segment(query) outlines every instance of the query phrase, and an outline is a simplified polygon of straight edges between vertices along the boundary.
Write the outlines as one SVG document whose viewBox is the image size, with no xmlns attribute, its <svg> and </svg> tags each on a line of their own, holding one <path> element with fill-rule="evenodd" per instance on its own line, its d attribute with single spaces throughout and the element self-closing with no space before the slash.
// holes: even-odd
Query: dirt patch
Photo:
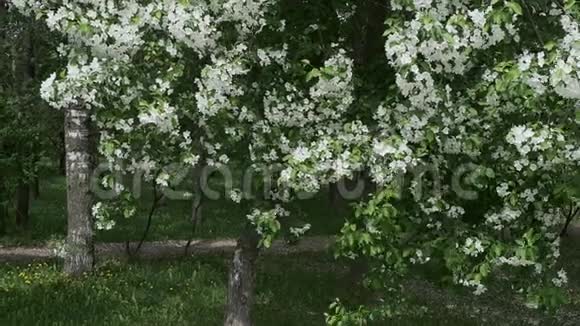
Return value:
<svg viewBox="0 0 580 326">
<path fill-rule="evenodd" d="M 236 246 L 236 239 L 218 239 L 216 240 L 193 240 L 187 248 L 187 240 L 176 240 L 145 242 L 136 254 L 129 255 L 128 252 L 134 253 L 139 243 L 134 242 L 128 243 L 99 243 L 95 245 L 96 257 L 101 258 L 118 258 L 123 259 L 131 257 L 142 259 L 167 259 L 188 256 L 211 255 L 221 255 L 226 256 L 232 254 Z M 290 255 L 328 252 L 334 243 L 334 237 L 305 237 L 293 246 L 282 240 L 275 241 L 271 247 L 262 251 L 263 255 Z M 58 258 L 55 250 L 47 246 L 31 247 L 6 247 L 0 246 L 0 262 L 16 262 L 21 263 L 54 259 Z"/>
</svg>

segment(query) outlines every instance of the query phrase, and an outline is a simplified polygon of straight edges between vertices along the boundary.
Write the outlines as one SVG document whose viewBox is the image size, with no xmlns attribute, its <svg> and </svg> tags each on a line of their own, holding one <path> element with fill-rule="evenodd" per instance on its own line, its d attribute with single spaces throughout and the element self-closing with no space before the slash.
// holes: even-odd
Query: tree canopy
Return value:
<svg viewBox="0 0 580 326">
<path fill-rule="evenodd" d="M 365 307 L 345 307 L 337 300 L 326 319 L 331 326 L 397 313 L 400 278 L 421 265 L 441 265 L 449 279 L 480 294 L 486 291 L 486 282 L 499 275 L 513 275 L 514 289 L 523 289 L 530 307 L 553 306 L 565 300 L 560 290 L 568 278 L 559 263 L 559 232 L 564 218 L 563 207 L 579 201 L 580 129 L 580 5 L 574 1 L 438 0 L 346 1 L 227 0 L 99 1 L 12 0 L 15 9 L 44 21 L 50 29 L 67 37 L 57 50 L 67 61 L 66 67 L 53 73 L 40 87 L 41 97 L 56 109 L 80 104 L 90 112 L 100 132 L 99 152 L 114 172 L 133 173 L 140 171 L 162 188 L 170 185 L 173 175 L 165 167 L 176 162 L 189 169 L 201 163 L 220 168 L 234 161 L 261 171 L 278 165 L 270 195 L 252 198 L 233 188 L 231 198 L 247 211 L 249 221 L 257 231 L 264 247 L 280 232 L 279 218 L 293 213 L 289 203 L 298 200 L 299 192 L 313 192 L 363 171 L 374 184 L 373 191 L 358 204 L 341 231 L 337 256 L 368 261 L 367 286 L 383 290 L 382 304 Z M 104 201 L 93 206 L 98 227 L 113 228 L 115 216 L 133 214 L 131 194 L 112 178 L 103 181 L 123 194 L 113 201 Z"/>
</svg>

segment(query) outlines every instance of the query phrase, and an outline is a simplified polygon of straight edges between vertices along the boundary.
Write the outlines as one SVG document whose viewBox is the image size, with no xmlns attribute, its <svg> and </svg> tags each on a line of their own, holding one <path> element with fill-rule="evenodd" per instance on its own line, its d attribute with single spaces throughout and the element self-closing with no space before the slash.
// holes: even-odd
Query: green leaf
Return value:
<svg viewBox="0 0 580 326">
<path fill-rule="evenodd" d="M 548 41 L 545 45 L 544 48 L 549 51 L 550 51 L 555 48 L 555 47 L 557 44 L 555 41 L 551 40 L 552 41 Z"/>
<path fill-rule="evenodd" d="M 490 178 L 495 178 L 495 174 L 494 170 L 490 168 L 486 168 L 485 171 L 485 175 Z"/>
<path fill-rule="evenodd" d="M 508 1 L 507 3 L 506 1 L 506 6 L 509 8 L 515 13 L 519 15 L 523 15 L 523 10 L 520 4 L 516 2 L 512 1 Z"/>
<path fill-rule="evenodd" d="M 321 71 L 315 68 L 316 69 L 312 69 L 306 76 L 306 81 L 308 82 L 314 78 L 317 78 L 321 76 Z"/>
<path fill-rule="evenodd" d="M 82 34 L 83 33 L 87 34 L 92 32 L 92 27 L 87 23 L 82 23 L 80 24 L 79 25 L 79 30 Z"/>
</svg>

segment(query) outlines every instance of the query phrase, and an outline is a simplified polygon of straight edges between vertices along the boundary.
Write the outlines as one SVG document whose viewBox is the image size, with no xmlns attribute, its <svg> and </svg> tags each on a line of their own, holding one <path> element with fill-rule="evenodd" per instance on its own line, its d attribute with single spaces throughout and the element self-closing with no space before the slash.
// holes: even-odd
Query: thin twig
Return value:
<svg viewBox="0 0 580 326">
<path fill-rule="evenodd" d="M 535 33 L 539 41 L 542 46 L 545 44 L 537 26 L 534 21 L 532 17 L 532 12 L 527 3 L 525 2 L 527 1 L 522 1 L 523 4 L 525 8 L 528 13 L 528 16 L 529 20 L 533 27 Z"/>
<path fill-rule="evenodd" d="M 561 237 L 566 236 L 568 231 L 569 225 L 570 225 L 572 221 L 580 211 L 580 207 L 577 207 L 574 211 L 574 205 L 572 202 L 570 205 L 568 216 L 567 216 L 565 224 L 560 234 Z"/>
<path fill-rule="evenodd" d="M 141 248 L 149 232 L 152 222 L 152 218 L 159 205 L 159 203 L 163 197 L 163 194 L 158 194 L 156 185 L 154 183 L 153 188 L 154 200 L 151 207 L 148 217 L 147 223 L 143 234 L 135 250 L 131 252 L 129 244 L 129 241 L 126 241 L 126 250 L 129 256 L 131 257 L 137 254 Z"/>
</svg>

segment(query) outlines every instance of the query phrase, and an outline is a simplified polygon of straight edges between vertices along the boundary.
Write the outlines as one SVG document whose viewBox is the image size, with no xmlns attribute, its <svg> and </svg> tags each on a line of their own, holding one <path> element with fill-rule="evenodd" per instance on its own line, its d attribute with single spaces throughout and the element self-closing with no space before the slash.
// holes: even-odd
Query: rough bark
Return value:
<svg viewBox="0 0 580 326">
<path fill-rule="evenodd" d="M 248 228 L 238 240 L 230 268 L 225 319 L 224 326 L 252 326 L 251 314 L 255 296 L 256 260 L 258 256 L 258 236 L 253 229 Z"/>
<path fill-rule="evenodd" d="M 30 194 L 30 186 L 26 183 L 22 182 L 18 184 L 16 192 L 16 223 L 17 227 L 22 228 L 26 227 L 28 223 L 29 219 Z"/>
<path fill-rule="evenodd" d="M 90 150 L 90 122 L 89 111 L 81 105 L 74 105 L 67 108 L 65 115 L 65 139 L 66 155 L 68 227 L 67 231 L 66 252 L 64 260 L 64 272 L 70 275 L 78 275 L 92 270 L 94 263 L 93 225 L 91 213 L 92 200 L 90 192 L 91 159 Z"/>
<path fill-rule="evenodd" d="M 36 175 L 32 180 L 31 191 L 32 199 L 38 199 L 40 196 L 40 179 L 38 175 Z"/>
<path fill-rule="evenodd" d="M 66 176 L 66 149 L 64 132 L 60 132 L 60 138 L 61 146 L 59 149 L 59 172 L 60 172 L 62 176 Z"/>
</svg>

